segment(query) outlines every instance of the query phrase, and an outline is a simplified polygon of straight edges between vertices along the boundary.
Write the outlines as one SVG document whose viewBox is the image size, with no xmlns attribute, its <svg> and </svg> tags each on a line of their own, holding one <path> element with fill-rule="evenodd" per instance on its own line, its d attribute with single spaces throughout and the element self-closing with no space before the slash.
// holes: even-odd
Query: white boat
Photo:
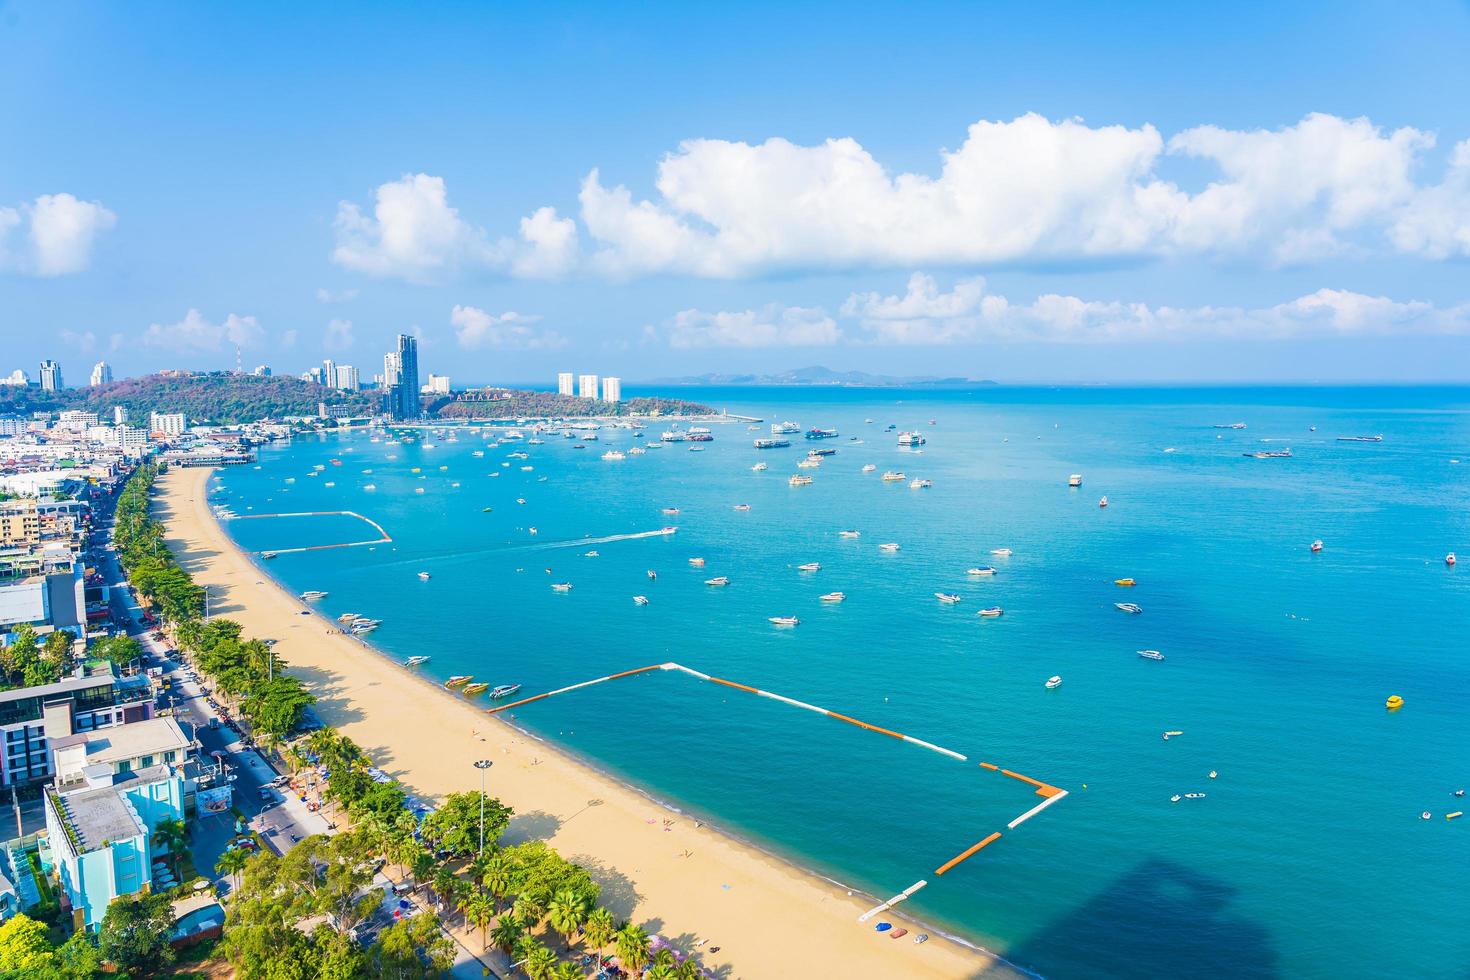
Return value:
<svg viewBox="0 0 1470 980">
<path fill-rule="evenodd" d="M 982 566 L 980 567 L 974 567 L 967 570 L 967 574 L 971 576 L 990 576 L 996 574 L 996 569 L 990 566 Z"/>
<path fill-rule="evenodd" d="M 1058 675 L 1054 675 L 1045 682 L 1045 687 L 1048 689 L 1054 689 L 1060 686 L 1062 682 L 1062 678 Z"/>
<path fill-rule="evenodd" d="M 839 532 L 839 536 L 845 538 L 856 538 L 860 536 L 861 532 L 857 530 L 843 530 Z"/>
<path fill-rule="evenodd" d="M 998 548 L 990 550 L 990 554 L 998 556 L 1009 556 L 1013 554 L 1012 549 L 1008 548 Z"/>
<path fill-rule="evenodd" d="M 380 623 L 368 621 L 355 623 L 349 628 L 349 632 L 355 635 L 363 635 L 372 631 L 378 628 Z"/>
<path fill-rule="evenodd" d="M 818 562 L 811 562 L 809 563 L 805 563 L 797 566 L 797 571 L 808 572 L 815 572 L 820 570 L 821 566 Z"/>
<path fill-rule="evenodd" d="M 995 607 L 989 607 L 982 609 L 977 612 L 977 616 L 988 618 L 1000 617 L 1003 613 L 1003 609 L 998 606 Z"/>
<path fill-rule="evenodd" d="M 694 567 L 703 567 L 706 563 L 704 557 L 693 557 L 688 560 L 688 564 Z"/>
<path fill-rule="evenodd" d="M 787 483 L 793 487 L 811 485 L 813 481 L 811 477 L 799 474 L 791 476 Z"/>
<path fill-rule="evenodd" d="M 661 513 L 665 515 L 672 516 L 678 515 L 681 511 L 675 507 L 666 507 L 661 509 Z"/>
<path fill-rule="evenodd" d="M 590 550 L 584 554 L 584 557 L 592 558 L 599 557 L 600 553 L 595 550 Z"/>
<path fill-rule="evenodd" d="M 1080 487 L 1082 482 L 1082 476 L 1079 474 L 1071 474 L 1068 479 L 1068 486 L 1074 488 Z"/>
<path fill-rule="evenodd" d="M 477 458 L 481 458 L 485 456 L 484 450 L 475 450 L 472 452 L 472 456 Z"/>
<path fill-rule="evenodd" d="M 319 590 L 309 590 L 301 593 L 300 598 L 306 601 L 312 601 L 321 599 L 327 597 L 328 592 Z"/>
<path fill-rule="evenodd" d="M 569 583 L 553 583 L 551 587 L 553 591 L 565 593 L 572 591 L 572 585 Z"/>
<path fill-rule="evenodd" d="M 1455 553 L 1451 552 L 1445 556 L 1444 562 L 1448 566 L 1454 566 L 1457 560 Z"/>
<path fill-rule="evenodd" d="M 426 492 L 424 487 L 415 488 L 415 493 L 419 494 L 423 494 Z"/>
<path fill-rule="evenodd" d="M 717 576 L 710 579 L 705 580 L 704 584 L 708 586 L 721 587 L 729 585 L 729 578 L 725 576 Z"/>
<path fill-rule="evenodd" d="M 948 604 L 956 604 L 960 602 L 962 598 L 960 595 L 940 592 L 935 592 L 934 595 L 940 602 Z"/>
<path fill-rule="evenodd" d="M 515 693 L 520 690 L 521 684 L 511 684 L 509 685 L 499 685 L 492 689 L 489 696 L 493 699 L 497 699 L 507 697 Z"/>
<path fill-rule="evenodd" d="M 1139 650 L 1137 652 L 1140 657 L 1157 661 L 1162 661 L 1166 658 L 1158 650 Z"/>
<path fill-rule="evenodd" d="M 421 665 L 430 660 L 430 657 L 425 655 L 416 655 L 408 657 L 405 665 L 412 667 Z"/>
<path fill-rule="evenodd" d="M 797 465 L 800 468 L 809 469 L 818 468 L 822 465 L 820 459 L 810 458 L 801 460 Z"/>
<path fill-rule="evenodd" d="M 885 471 L 881 480 L 888 482 L 901 482 L 906 479 L 906 475 L 899 471 Z"/>
<path fill-rule="evenodd" d="M 1109 503 L 1108 499 L 1106 495 L 1105 495 L 1099 499 L 1099 508 L 1106 508 Z"/>
<path fill-rule="evenodd" d="M 647 451 L 646 449 L 640 446 L 634 446 L 627 450 L 626 454 L 632 456 L 638 456 L 645 455 Z"/>
<path fill-rule="evenodd" d="M 677 533 L 679 527 L 675 526 L 665 526 L 660 529 L 659 533 L 662 535 L 671 535 Z"/>
<path fill-rule="evenodd" d="M 620 461 L 625 459 L 625 455 L 623 452 L 616 450 L 609 450 L 603 454 L 601 458 L 608 461 Z"/>
<path fill-rule="evenodd" d="M 769 617 L 768 621 L 774 625 L 786 627 L 793 627 L 799 624 L 799 618 L 792 616 L 778 616 L 776 617 Z"/>
<path fill-rule="evenodd" d="M 417 577 L 422 581 L 428 582 L 431 577 L 430 573 L 421 571 L 422 572 L 417 573 Z"/>
<path fill-rule="evenodd" d="M 751 509 L 749 504 L 738 504 L 734 505 L 733 509 L 738 512 L 747 512 Z"/>
<path fill-rule="evenodd" d="M 647 578 L 651 580 L 656 580 L 657 576 L 656 571 L 652 570 L 647 570 L 646 573 Z"/>
<path fill-rule="evenodd" d="M 903 446 L 915 446 L 924 445 L 926 441 L 925 437 L 920 433 L 915 431 L 911 432 L 907 431 L 899 433 L 898 440 L 898 445 Z"/>
<path fill-rule="evenodd" d="M 1143 608 L 1137 604 L 1129 602 L 1118 602 L 1114 604 L 1117 609 L 1126 613 L 1133 614 L 1142 614 Z"/>
<path fill-rule="evenodd" d="M 820 601 L 833 603 L 837 602 L 841 602 L 845 600 L 845 592 L 837 591 L 821 595 Z"/>
<path fill-rule="evenodd" d="M 878 546 L 880 551 L 890 553 L 898 552 L 900 550 L 900 546 L 896 543 L 883 543 Z"/>
<path fill-rule="evenodd" d="M 770 427 L 771 433 L 775 435 L 790 434 L 800 432 L 800 427 L 796 422 L 786 421 L 787 422 L 773 423 Z"/>
<path fill-rule="evenodd" d="M 862 468 L 862 472 L 866 473 L 869 472 L 875 471 L 877 468 L 875 464 L 865 464 Z"/>
<path fill-rule="evenodd" d="M 645 605 L 649 604 L 649 600 L 647 596 L 641 595 L 635 595 L 633 598 L 634 603 L 638 605 Z"/>
<path fill-rule="evenodd" d="M 363 490 L 371 492 L 377 489 L 375 484 L 371 483 L 364 485 Z"/>
<path fill-rule="evenodd" d="M 763 462 L 758 462 L 751 467 L 751 471 L 760 472 L 768 469 L 768 464 L 762 461 Z"/>
<path fill-rule="evenodd" d="M 909 483 L 910 489 L 926 489 L 932 487 L 932 481 L 925 479 L 919 479 L 917 478 Z"/>
</svg>

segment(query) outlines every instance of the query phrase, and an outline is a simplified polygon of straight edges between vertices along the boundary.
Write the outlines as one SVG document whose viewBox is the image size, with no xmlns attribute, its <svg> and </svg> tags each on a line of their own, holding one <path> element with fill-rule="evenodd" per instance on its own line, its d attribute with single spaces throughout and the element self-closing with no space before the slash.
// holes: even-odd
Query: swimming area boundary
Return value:
<svg viewBox="0 0 1470 980">
<path fill-rule="evenodd" d="M 270 549 L 261 549 L 257 554 L 271 553 L 276 555 L 391 543 L 393 539 L 380 524 L 360 513 L 348 510 L 334 511 L 278 513 L 266 514 L 232 515 L 229 520 L 247 520 L 273 518 L 287 518 L 329 516 L 345 516 L 355 518 L 371 526 L 380 536 L 375 539 L 320 545 Z"/>
<path fill-rule="evenodd" d="M 490 708 L 488 713 L 495 714 L 591 686 L 656 670 L 680 672 L 702 680 L 750 693 L 842 721 L 862 729 L 891 737 L 966 763 L 969 757 L 956 751 L 818 706 L 738 682 L 717 677 L 674 662 L 666 662 L 623 671 L 592 679 Z M 982 760 L 978 765 L 979 769 L 996 773 L 1035 787 L 1035 795 L 1043 797 L 1042 801 L 1007 823 L 1006 830 L 1011 831 L 1068 795 L 1067 790 Z M 936 868 L 933 873 L 942 876 L 1002 837 L 1002 832 L 995 831 Z M 910 897 L 929 883 L 926 879 L 921 879 L 893 897 L 859 916 L 857 922 L 864 922 Z"/>
</svg>

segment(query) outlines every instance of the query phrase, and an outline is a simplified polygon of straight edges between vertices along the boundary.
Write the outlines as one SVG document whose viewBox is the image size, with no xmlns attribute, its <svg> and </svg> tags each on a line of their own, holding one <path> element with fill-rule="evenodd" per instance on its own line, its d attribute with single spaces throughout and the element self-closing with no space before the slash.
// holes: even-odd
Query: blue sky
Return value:
<svg viewBox="0 0 1470 980">
<path fill-rule="evenodd" d="M 294 373 L 328 355 L 372 374 L 396 331 L 419 331 L 424 366 L 466 382 L 544 380 L 559 369 L 644 377 L 804 366 L 1035 380 L 1466 380 L 1470 360 L 1470 9 L 1465 4 L 1184 6 L 748 4 L 718 11 L 707 5 L 245 5 L 0 3 L 0 374 L 55 356 L 74 384 L 102 357 L 123 374 L 165 367 L 231 367 L 237 341 L 247 362 Z"/>
</svg>

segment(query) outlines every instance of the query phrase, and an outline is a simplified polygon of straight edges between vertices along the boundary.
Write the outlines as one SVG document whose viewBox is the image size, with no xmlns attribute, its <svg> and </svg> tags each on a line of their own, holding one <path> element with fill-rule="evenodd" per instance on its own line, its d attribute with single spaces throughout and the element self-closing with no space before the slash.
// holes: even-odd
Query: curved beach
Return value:
<svg viewBox="0 0 1470 980">
<path fill-rule="evenodd" d="M 616 913 L 682 944 L 706 938 L 702 963 L 731 977 L 843 976 L 848 977 L 961 977 L 1022 975 L 1001 960 L 935 933 L 928 944 L 889 940 L 855 919 L 875 902 L 683 816 L 666 832 L 661 823 L 671 814 L 645 796 L 407 672 L 403 667 L 335 630 L 317 616 L 301 617 L 302 603 L 264 575 L 221 528 L 207 505 L 206 488 L 211 469 L 173 470 L 159 482 L 155 508 L 169 530 L 168 544 L 197 583 L 210 587 L 216 612 L 242 623 L 248 635 L 277 638 L 277 651 L 320 700 L 316 708 L 322 719 L 354 740 L 411 792 L 434 798 L 479 787 L 473 760 L 493 759 L 487 790 L 524 815 L 548 814 L 557 830 L 545 838 L 565 856 L 603 869 L 597 877 L 631 883 L 606 903 Z M 884 916 L 917 932 L 924 928 L 891 912 Z"/>
</svg>

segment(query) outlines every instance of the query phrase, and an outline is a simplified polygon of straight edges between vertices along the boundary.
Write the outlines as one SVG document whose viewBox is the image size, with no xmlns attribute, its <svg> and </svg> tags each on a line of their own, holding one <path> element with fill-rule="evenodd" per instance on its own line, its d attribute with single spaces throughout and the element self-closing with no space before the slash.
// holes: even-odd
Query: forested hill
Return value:
<svg viewBox="0 0 1470 980">
<path fill-rule="evenodd" d="M 27 414 L 34 411 L 88 410 L 107 417 L 114 406 L 125 406 L 134 425 L 146 424 L 150 412 L 183 412 L 191 422 L 239 423 L 286 416 L 316 416 L 319 403 L 347 406 L 353 415 L 373 415 L 380 401 L 376 393 L 339 391 L 289 376 L 262 377 L 219 372 L 215 373 L 167 373 L 124 379 L 99 386 L 44 392 L 35 387 L 0 386 L 0 414 Z"/>
</svg>

